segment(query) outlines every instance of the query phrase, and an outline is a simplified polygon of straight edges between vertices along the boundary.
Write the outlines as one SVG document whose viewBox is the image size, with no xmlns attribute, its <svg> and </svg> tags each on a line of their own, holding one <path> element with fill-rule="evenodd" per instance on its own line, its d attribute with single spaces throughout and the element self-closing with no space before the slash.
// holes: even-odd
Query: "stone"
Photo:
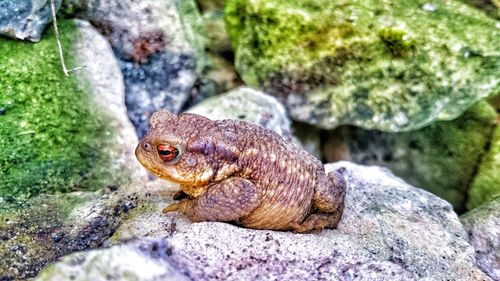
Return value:
<svg viewBox="0 0 500 281">
<path fill-rule="evenodd" d="M 128 115 L 135 127 L 140 137 L 147 131 L 149 115 L 160 109 L 165 109 L 175 113 L 179 113 L 191 96 L 205 93 L 198 93 L 197 84 L 204 69 L 210 64 L 205 54 L 205 39 L 201 16 L 194 0 L 175 0 L 161 1 L 149 0 L 105 1 L 95 0 L 85 1 L 72 1 L 66 13 L 73 13 L 77 16 L 91 22 L 109 41 L 117 57 L 124 77 Z"/>
<path fill-rule="evenodd" d="M 246 229 L 228 223 L 214 222 L 191 223 L 186 217 L 177 213 L 162 215 L 161 209 L 172 202 L 171 196 L 178 188 L 160 180 L 145 186 L 141 191 L 150 195 L 129 212 L 107 243 L 111 247 L 102 251 L 71 255 L 48 267 L 39 274 L 40 280 L 48 280 L 78 272 L 92 272 L 95 281 L 105 277 L 97 274 L 105 265 L 99 264 L 118 251 L 124 251 L 123 259 L 117 255 L 112 264 L 114 268 L 123 268 L 126 264 L 134 277 L 142 267 L 146 254 L 142 254 L 137 265 L 129 262 L 130 251 L 138 252 L 134 243 L 150 243 L 151 239 L 156 240 L 155 253 L 149 260 L 150 264 L 162 263 L 169 271 L 173 268 L 190 279 L 199 280 L 215 279 L 222 280 L 298 280 L 347 279 L 366 280 L 492 280 L 476 267 L 473 247 L 469 244 L 467 234 L 449 203 L 425 191 L 407 184 L 384 168 L 360 166 L 347 162 L 326 165 L 326 170 L 345 169 L 345 176 L 348 183 L 345 211 L 337 229 L 308 234 L 299 234 L 291 232 Z M 71 263 L 75 260 L 84 260 L 82 265 Z M 87 265 L 92 261 L 98 261 L 92 268 Z M 132 239 L 137 241 L 131 244 L 126 242 Z M 98 252 L 103 259 L 96 258 Z M 151 280 L 146 278 L 136 280 Z"/>
<path fill-rule="evenodd" d="M 477 101 L 500 91 L 500 56 L 498 50 L 500 43 L 498 23 L 478 10 L 458 1 L 434 2 L 429 5 L 428 1 L 387 1 L 377 0 L 363 1 L 359 0 L 346 2 L 313 0 L 299 1 L 275 0 L 228 0 L 225 4 L 225 14 L 226 26 L 235 49 L 235 66 L 246 85 L 260 88 L 283 99 L 291 117 L 326 129 L 332 129 L 345 123 L 365 128 L 393 132 L 416 130 L 439 120 L 450 120 L 456 118 Z"/>
<path fill-rule="evenodd" d="M 89 252 L 77 253 L 66 257 L 54 265 L 47 268 L 36 280 L 45 281 L 72 280 L 76 281 L 81 280 L 95 281 L 116 280 L 140 280 L 157 281 L 168 280 L 177 281 L 192 280 L 176 270 L 169 262 L 169 255 L 170 247 L 164 240 L 158 239 L 159 240 L 144 241 L 113 247 L 108 249 L 94 250 Z"/>
<path fill-rule="evenodd" d="M 463 2 L 482 10 L 488 15 L 496 19 L 500 19 L 500 1 L 496 0 L 460 0 Z"/>
<path fill-rule="evenodd" d="M 133 153 L 133 147 L 138 141 L 133 128 L 125 114 L 123 83 L 117 63 L 106 40 L 87 24 L 80 22 L 60 21 L 61 37 L 68 66 L 85 66 L 87 67 L 66 77 L 62 72 L 54 35 L 50 33 L 38 43 L 31 45 L 0 38 L 0 51 L 6 58 L 0 66 L 0 106 L 5 111 L 0 117 L 0 172 L 2 176 L 0 182 L 0 195 L 6 198 L 15 197 L 31 197 L 43 192 L 48 193 L 65 192 L 79 190 L 94 190 L 111 186 L 119 186 L 136 180 L 140 181 L 146 178 L 146 174 L 137 162 Z M 113 85 L 106 79 L 113 79 Z"/>
<path fill-rule="evenodd" d="M 49 0 L 5 0 L 0 3 L 0 35 L 2 35 L 17 39 L 35 42 L 40 41 L 43 32 L 47 24 L 52 21 L 52 13 Z M 62 0 L 55 0 L 55 7 L 57 11 L 61 5 Z"/>
<path fill-rule="evenodd" d="M 489 149 L 485 153 L 477 171 L 476 177 L 475 177 L 469 190 L 467 205 L 468 209 L 472 209 L 495 198 L 500 196 L 500 126 L 497 125 L 488 144 L 489 144 Z"/>
<path fill-rule="evenodd" d="M 329 133 L 323 146 L 323 154 L 327 161 L 347 160 L 367 165 L 376 165 L 388 167 L 398 176 L 415 186 L 423 188 L 450 202 L 454 207 L 455 211 L 461 213 L 465 211 L 466 200 L 476 200 L 467 195 L 468 191 L 485 152 L 485 148 L 491 140 L 492 133 L 494 129 L 496 116 L 495 110 L 485 102 L 480 102 L 471 108 L 459 118 L 451 121 L 442 121 L 436 122 L 425 128 L 412 132 L 388 133 L 377 131 L 371 131 L 353 127 L 342 127 Z M 496 187 L 494 180 L 500 169 L 494 170 L 494 164 L 491 169 L 484 173 L 491 182 L 485 183 L 486 188 L 483 193 L 475 191 L 485 197 L 477 197 L 478 202 L 493 194 Z"/>
<path fill-rule="evenodd" d="M 62 256 L 73 252 L 101 246 L 119 225 L 119 220 L 121 215 L 134 207 L 137 199 L 133 196 L 117 196 L 116 192 L 105 190 L 98 192 L 82 192 L 54 195 L 42 195 L 26 200 L 7 201 L 0 204 L 0 235 L 2 242 L 0 246 L 0 280 L 6 280 L 21 279 L 33 277 L 48 263 L 53 261 Z"/>
<path fill-rule="evenodd" d="M 242 86 L 227 93 L 210 98 L 187 110 L 187 112 L 193 113 L 205 116 L 213 120 L 234 119 L 256 124 L 262 127 L 273 130 L 283 137 L 288 140 L 292 140 L 291 123 L 286 114 L 284 106 L 275 98 L 262 92 L 246 87 Z"/>
<path fill-rule="evenodd" d="M 475 249 L 476 260 L 479 268 L 494 280 L 500 280 L 500 197 L 497 198 L 488 203 L 484 204 L 477 208 L 461 216 L 461 220 L 469 236 L 471 243 Z"/>
<path fill-rule="evenodd" d="M 222 10 L 224 7 L 224 0 L 197 0 L 197 2 L 203 12 L 207 11 L 218 10 Z"/>
</svg>

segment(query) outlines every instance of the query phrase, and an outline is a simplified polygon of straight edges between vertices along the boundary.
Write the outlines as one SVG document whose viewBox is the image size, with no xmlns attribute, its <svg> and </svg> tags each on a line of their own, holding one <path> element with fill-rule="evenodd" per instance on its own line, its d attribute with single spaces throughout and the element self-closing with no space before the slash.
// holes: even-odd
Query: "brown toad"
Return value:
<svg viewBox="0 0 500 281">
<path fill-rule="evenodd" d="M 166 111 L 158 111 L 150 118 L 150 130 L 142 139 L 136 149 L 136 157 L 150 172 L 161 178 L 180 184 L 183 193 L 187 194 L 188 198 L 168 206 L 163 212 L 179 211 L 185 214 L 193 221 L 213 221 L 232 222 L 249 228 L 283 230 L 293 229 L 298 232 L 335 228 L 341 217 L 344 205 L 345 183 L 340 171 L 326 175 L 322 163 L 297 146 L 284 140 L 276 132 L 249 123 L 233 120 L 213 121 L 199 115 L 185 113 L 178 116 Z"/>
</svg>

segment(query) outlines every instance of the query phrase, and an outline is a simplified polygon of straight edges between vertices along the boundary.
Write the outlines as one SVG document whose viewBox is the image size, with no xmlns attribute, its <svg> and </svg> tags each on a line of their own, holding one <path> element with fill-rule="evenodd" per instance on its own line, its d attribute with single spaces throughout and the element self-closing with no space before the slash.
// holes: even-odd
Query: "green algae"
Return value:
<svg viewBox="0 0 500 281">
<path fill-rule="evenodd" d="M 235 65 L 243 80 L 249 85 L 262 88 L 275 95 L 297 94 L 298 98 L 306 97 L 306 101 L 296 102 L 297 106 L 288 105 L 293 118 L 329 129 L 345 123 L 385 131 L 405 131 L 419 129 L 437 120 L 449 120 L 457 117 L 478 100 L 500 91 L 499 77 L 500 73 L 499 33 L 495 21 L 477 10 L 455 1 L 440 2 L 418 1 L 324 1 L 320 0 L 294 1 L 277 0 L 269 1 L 230 0 L 226 2 L 225 14 L 226 26 L 235 50 Z M 360 97 L 359 92 L 367 92 Z"/>
<path fill-rule="evenodd" d="M 469 195 L 467 205 L 467 209 L 472 209 L 484 203 L 491 201 L 496 197 L 500 198 L 500 126 L 496 126 L 488 151 L 483 159 L 476 176 L 469 191 Z"/>
<path fill-rule="evenodd" d="M 49 31 L 39 43 L 33 44 L 0 38 L 0 51 L 2 62 L 0 66 L 0 153 L 0 196 L 27 197 L 43 192 L 48 193 L 95 189 L 111 184 L 116 184 L 121 181 L 119 174 L 106 169 L 110 160 L 105 152 L 112 144 L 107 141 L 114 132 L 107 127 L 107 119 L 89 101 L 87 90 L 77 80 L 74 76 L 66 77 L 62 72 L 53 31 Z M 60 21 L 61 40 L 66 52 L 68 65 L 73 65 L 74 61 L 71 57 L 71 47 L 76 35 L 74 24 L 70 21 Z"/>
</svg>

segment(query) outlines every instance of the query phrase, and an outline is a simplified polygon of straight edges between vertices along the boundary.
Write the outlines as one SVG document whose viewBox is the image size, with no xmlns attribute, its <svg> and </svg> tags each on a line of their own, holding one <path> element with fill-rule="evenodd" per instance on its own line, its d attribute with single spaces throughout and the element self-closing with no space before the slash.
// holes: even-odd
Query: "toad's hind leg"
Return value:
<svg viewBox="0 0 500 281">
<path fill-rule="evenodd" d="M 198 198 L 192 199 L 186 199 L 180 202 L 172 204 L 164 209 L 163 212 L 179 211 L 187 215 L 191 220 L 196 222 L 205 221 L 221 221 L 228 222 L 232 221 L 237 222 L 239 219 L 248 215 L 260 205 L 260 196 L 257 187 L 251 182 L 242 178 L 234 177 L 210 186 L 206 192 Z"/>
<path fill-rule="evenodd" d="M 302 223 L 293 223 L 289 226 L 297 232 L 319 231 L 325 228 L 336 228 L 341 218 L 344 208 L 344 203 L 346 191 L 346 183 L 344 179 L 345 168 L 342 168 L 329 173 L 327 177 L 323 177 L 318 183 L 315 189 L 313 200 L 313 213 L 307 217 L 305 219 Z"/>
<path fill-rule="evenodd" d="M 326 228 L 336 228 L 342 214 L 338 212 L 327 214 L 329 213 L 315 213 L 310 215 L 301 223 L 291 223 L 290 226 L 295 232 L 301 233 L 315 231 L 320 231 Z"/>
</svg>

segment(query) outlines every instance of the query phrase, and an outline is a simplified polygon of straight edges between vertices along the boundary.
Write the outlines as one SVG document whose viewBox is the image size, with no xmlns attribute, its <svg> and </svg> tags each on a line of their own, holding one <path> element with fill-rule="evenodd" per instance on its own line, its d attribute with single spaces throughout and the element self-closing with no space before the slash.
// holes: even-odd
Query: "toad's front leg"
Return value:
<svg viewBox="0 0 500 281">
<path fill-rule="evenodd" d="M 163 210 L 164 213 L 175 211 L 181 212 L 187 215 L 194 222 L 209 221 L 238 222 L 240 218 L 247 216 L 253 212 L 260 204 L 261 200 L 258 188 L 251 181 L 237 177 L 233 177 L 212 185 L 208 187 L 207 191 L 199 197 L 194 199 L 186 199 L 180 202 L 170 205 Z"/>
</svg>

